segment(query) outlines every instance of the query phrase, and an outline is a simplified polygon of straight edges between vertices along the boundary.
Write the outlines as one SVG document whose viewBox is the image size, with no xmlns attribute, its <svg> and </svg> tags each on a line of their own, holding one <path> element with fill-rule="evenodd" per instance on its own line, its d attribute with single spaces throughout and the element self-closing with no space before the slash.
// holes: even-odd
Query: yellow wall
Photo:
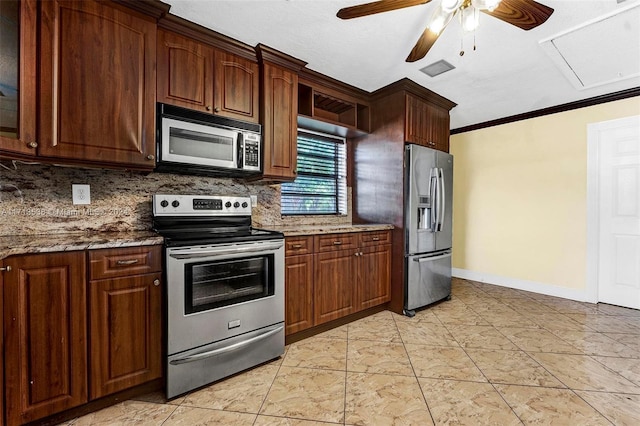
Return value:
<svg viewBox="0 0 640 426">
<path fill-rule="evenodd" d="M 454 214 L 453 267 L 477 273 L 562 287 L 584 291 L 586 284 L 586 224 L 587 124 L 640 114 L 640 96 L 623 100 L 459 134 L 451 136 L 451 152 L 454 156 Z"/>
</svg>

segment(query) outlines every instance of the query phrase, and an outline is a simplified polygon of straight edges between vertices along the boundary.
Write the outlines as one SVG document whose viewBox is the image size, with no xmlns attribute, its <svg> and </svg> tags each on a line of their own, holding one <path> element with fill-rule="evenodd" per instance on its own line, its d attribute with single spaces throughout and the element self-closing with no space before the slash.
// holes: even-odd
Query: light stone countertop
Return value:
<svg viewBox="0 0 640 426">
<path fill-rule="evenodd" d="M 128 231 L 126 232 L 110 232 L 45 234 L 25 235 L 14 235 L 0 236 L 0 260 L 12 255 L 82 250 L 126 247 L 163 244 L 164 239 L 153 231 Z"/>
<path fill-rule="evenodd" d="M 268 229 L 284 233 L 285 237 L 295 236 L 328 234 L 372 231 L 389 230 L 394 228 L 394 226 L 389 224 L 352 224 L 330 225 L 317 224 L 313 225 L 293 225 L 281 226 L 273 225 L 255 226 L 258 228 Z"/>
</svg>

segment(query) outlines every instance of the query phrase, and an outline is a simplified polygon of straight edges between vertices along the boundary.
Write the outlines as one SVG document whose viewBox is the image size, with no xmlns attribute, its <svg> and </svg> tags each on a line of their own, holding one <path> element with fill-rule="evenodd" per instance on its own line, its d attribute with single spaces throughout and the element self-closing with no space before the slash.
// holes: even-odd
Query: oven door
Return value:
<svg viewBox="0 0 640 426">
<path fill-rule="evenodd" d="M 168 324 L 167 330 L 168 354 L 171 355 L 279 323 L 284 322 L 284 240 L 273 240 L 226 244 L 218 244 L 210 246 L 167 248 L 166 257 Z"/>
<path fill-rule="evenodd" d="M 161 133 L 161 160 L 166 161 L 194 165 L 211 166 L 229 169 L 238 169 L 238 148 L 240 141 L 240 132 L 222 128 L 212 125 L 206 125 L 163 117 Z"/>
</svg>

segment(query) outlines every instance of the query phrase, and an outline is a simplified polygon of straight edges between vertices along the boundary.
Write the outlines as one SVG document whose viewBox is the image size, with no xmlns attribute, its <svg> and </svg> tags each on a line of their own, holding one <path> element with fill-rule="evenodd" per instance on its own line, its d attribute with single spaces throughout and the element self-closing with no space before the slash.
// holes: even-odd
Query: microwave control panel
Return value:
<svg viewBox="0 0 640 426">
<path fill-rule="evenodd" d="M 260 137 L 258 134 L 248 133 L 244 133 L 244 169 L 255 170 L 260 170 Z"/>
</svg>

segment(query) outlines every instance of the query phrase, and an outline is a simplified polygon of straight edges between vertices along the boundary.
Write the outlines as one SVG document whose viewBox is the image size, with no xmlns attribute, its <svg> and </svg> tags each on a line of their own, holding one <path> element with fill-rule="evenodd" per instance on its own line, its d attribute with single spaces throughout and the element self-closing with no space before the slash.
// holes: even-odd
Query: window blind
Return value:
<svg viewBox="0 0 640 426">
<path fill-rule="evenodd" d="M 346 214 L 347 203 L 346 182 L 346 147 L 344 139 L 337 137 L 299 129 L 297 141 L 297 177 L 295 181 L 281 184 L 281 214 L 288 215 Z"/>
</svg>

